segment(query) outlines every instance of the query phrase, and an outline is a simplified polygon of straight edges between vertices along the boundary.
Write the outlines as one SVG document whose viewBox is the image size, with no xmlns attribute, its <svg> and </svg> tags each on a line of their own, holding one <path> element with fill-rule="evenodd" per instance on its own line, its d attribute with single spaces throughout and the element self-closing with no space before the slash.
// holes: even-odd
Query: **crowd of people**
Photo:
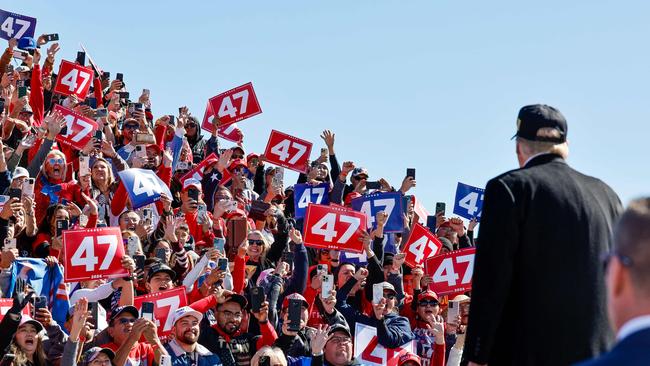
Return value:
<svg viewBox="0 0 650 366">
<path fill-rule="evenodd" d="M 221 121 L 214 117 L 211 135 L 202 134 L 200 120 L 184 106 L 176 116 L 157 116 L 146 89 L 134 101 L 126 97 L 128 77 L 110 79 L 110 73 L 94 71 L 91 90 L 86 100 L 55 93 L 58 45 L 41 35 L 14 68 L 18 40 L 11 39 L 0 60 L 3 107 L 1 119 L 0 190 L 6 200 L 0 211 L 0 241 L 3 245 L 0 267 L 0 296 L 6 300 L 0 330 L 0 351 L 5 365 L 264 365 L 362 365 L 353 353 L 357 323 L 374 328 L 375 345 L 390 350 L 390 365 L 458 365 L 461 361 L 470 297 L 462 293 L 442 297 L 429 289 L 430 279 L 421 266 L 407 267 L 401 244 L 416 220 L 412 203 L 404 215 L 404 232 L 384 233 L 387 216 L 382 210 L 375 215 L 376 227 L 362 237 L 366 261 L 351 260 L 343 251 L 306 247 L 303 241 L 303 218 L 295 218 L 293 183 L 274 178 L 279 169 L 268 163 L 260 152 L 245 150 L 241 142 L 225 149 L 218 133 Z M 347 157 L 341 166 L 335 151 L 335 134 L 327 129 L 321 135 L 327 151 L 311 163 L 295 184 L 328 184 L 329 203 L 349 207 L 352 199 L 374 192 L 398 192 L 403 196 L 416 185 L 415 177 L 407 177 L 395 187 L 362 167 L 363 161 Z M 118 227 L 124 240 L 123 269 L 128 275 L 71 282 L 55 281 L 66 276 L 64 235 L 67 229 Z M 157 201 L 136 208 L 119 173 L 135 168 L 152 171 L 170 190 Z M 467 227 L 459 217 L 447 218 L 440 211 L 431 230 L 436 231 L 445 252 L 474 246 L 474 220 Z M 97 121 L 102 138 L 92 137 L 81 150 L 56 141 L 68 126 L 56 104 Z M 177 307 L 164 321 L 145 315 L 138 297 L 165 293 L 181 288 L 189 305 Z M 449 300 L 461 305 L 461 311 L 451 319 L 446 316 Z M 199 178 L 185 176 L 201 163 L 205 167 Z M 268 205 L 262 214 L 250 215 L 260 201 Z M 378 190 L 365 187 L 370 177 L 380 181 Z M 333 278 L 332 291 L 321 291 L 326 278 Z M 379 302 L 372 297 L 377 284 L 384 290 Z M 228 235 L 244 227 L 243 236 Z M 33 277 L 38 269 L 47 275 Z M 33 182 L 33 193 L 24 188 Z M 158 329 L 169 324 L 169 333 Z M 45 291 L 53 283 L 54 291 Z"/>
</svg>

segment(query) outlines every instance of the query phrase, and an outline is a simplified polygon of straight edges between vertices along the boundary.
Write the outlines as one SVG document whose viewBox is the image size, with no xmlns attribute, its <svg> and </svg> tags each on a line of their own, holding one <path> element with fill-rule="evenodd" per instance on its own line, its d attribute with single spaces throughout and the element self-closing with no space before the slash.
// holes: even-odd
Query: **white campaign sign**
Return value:
<svg viewBox="0 0 650 366">
<path fill-rule="evenodd" d="M 377 342 L 377 331 L 375 327 L 370 326 L 357 322 L 355 330 L 354 349 L 354 357 L 358 359 L 362 365 L 383 366 L 389 364 L 397 364 L 394 359 L 403 350 L 407 350 L 414 353 L 416 352 L 416 344 L 414 340 L 394 349 L 388 349 Z"/>
</svg>

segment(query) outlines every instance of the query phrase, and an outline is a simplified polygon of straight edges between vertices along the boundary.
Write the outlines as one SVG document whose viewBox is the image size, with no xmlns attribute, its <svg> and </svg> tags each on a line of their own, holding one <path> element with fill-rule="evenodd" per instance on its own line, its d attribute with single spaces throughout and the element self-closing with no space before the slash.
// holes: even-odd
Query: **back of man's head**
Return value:
<svg viewBox="0 0 650 366">
<path fill-rule="evenodd" d="M 631 262 L 626 265 L 629 271 L 632 283 L 638 295 L 644 296 L 648 300 L 650 300 L 650 196 L 632 201 L 621 217 L 614 230 L 614 250 L 619 256 L 623 256 L 629 258 Z"/>
</svg>

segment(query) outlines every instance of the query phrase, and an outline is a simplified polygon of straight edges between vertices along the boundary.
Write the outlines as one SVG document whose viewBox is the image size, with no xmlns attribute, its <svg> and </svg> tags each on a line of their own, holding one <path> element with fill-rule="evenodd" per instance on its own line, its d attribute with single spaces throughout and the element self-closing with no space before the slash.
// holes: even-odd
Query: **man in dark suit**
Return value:
<svg viewBox="0 0 650 366">
<path fill-rule="evenodd" d="M 608 307 L 610 319 L 617 330 L 617 345 L 608 353 L 595 360 L 583 363 L 579 366 L 620 366 L 650 365 L 650 197 L 634 201 L 623 214 L 614 231 L 614 248 L 606 258 L 606 276 Z"/>
<path fill-rule="evenodd" d="M 600 255 L 609 251 L 613 224 L 622 210 L 619 199 L 612 189 L 598 179 L 584 175 L 571 168 L 564 160 L 568 157 L 567 126 L 565 118 L 557 109 L 546 105 L 530 105 L 522 108 L 518 114 L 516 150 L 520 168 L 503 174 L 489 181 L 485 190 L 482 216 L 474 268 L 472 298 L 463 358 L 471 365 L 545 365 L 560 366 L 586 359 L 605 351 L 613 339 L 607 319 L 605 290 Z"/>
</svg>

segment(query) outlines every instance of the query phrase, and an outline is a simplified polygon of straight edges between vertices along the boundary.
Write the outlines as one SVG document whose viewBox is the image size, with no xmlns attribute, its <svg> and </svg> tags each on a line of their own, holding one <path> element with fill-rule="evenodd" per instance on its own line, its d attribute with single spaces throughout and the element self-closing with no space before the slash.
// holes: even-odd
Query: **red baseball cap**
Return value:
<svg viewBox="0 0 650 366">
<path fill-rule="evenodd" d="M 418 295 L 418 301 L 421 301 L 425 299 L 433 299 L 439 302 L 439 299 L 437 295 L 434 291 L 428 290 L 424 292 L 423 292 Z"/>
<path fill-rule="evenodd" d="M 294 299 L 300 300 L 303 302 L 303 306 L 304 306 L 309 309 L 309 304 L 306 300 L 301 294 L 297 293 L 293 293 L 285 297 L 282 304 L 283 309 L 289 306 L 289 300 Z"/>
<path fill-rule="evenodd" d="M 421 362 L 420 357 L 413 353 L 405 350 L 401 352 L 400 353 L 398 362 L 398 366 L 400 366 L 404 364 L 409 361 L 414 361 L 417 365 L 421 365 Z"/>
</svg>

